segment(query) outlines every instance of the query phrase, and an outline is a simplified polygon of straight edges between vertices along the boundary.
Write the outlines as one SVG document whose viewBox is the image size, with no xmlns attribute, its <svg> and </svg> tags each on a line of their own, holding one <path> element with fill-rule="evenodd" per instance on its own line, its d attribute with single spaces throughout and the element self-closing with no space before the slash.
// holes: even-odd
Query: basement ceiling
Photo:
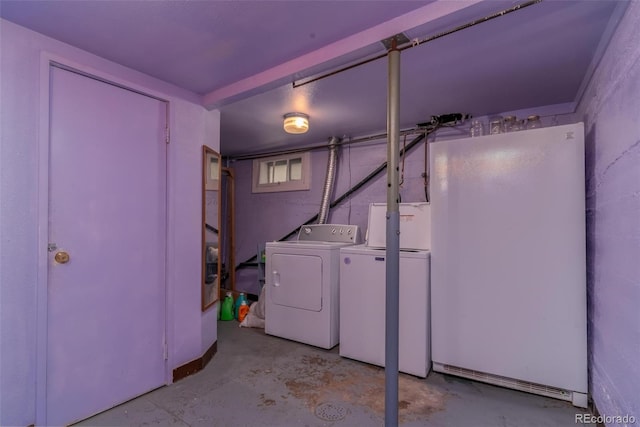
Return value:
<svg viewBox="0 0 640 427">
<path fill-rule="evenodd" d="M 349 138 L 386 130 L 387 61 L 383 58 L 296 88 L 292 84 L 386 52 L 380 41 L 400 32 L 417 41 L 525 2 L 495 0 L 485 1 L 156 1 L 24 1 L 0 0 L 0 17 L 201 95 L 204 106 L 221 110 L 221 150 L 223 155 L 237 155 L 320 143 L 332 136 Z M 613 0 L 581 1 L 546 0 L 401 52 L 401 128 L 409 128 L 433 115 L 456 112 L 480 115 L 561 104 L 570 110 L 578 100 L 627 3 Z M 282 115 L 296 110 L 310 115 L 310 131 L 303 135 L 287 135 L 282 129 Z"/>
</svg>

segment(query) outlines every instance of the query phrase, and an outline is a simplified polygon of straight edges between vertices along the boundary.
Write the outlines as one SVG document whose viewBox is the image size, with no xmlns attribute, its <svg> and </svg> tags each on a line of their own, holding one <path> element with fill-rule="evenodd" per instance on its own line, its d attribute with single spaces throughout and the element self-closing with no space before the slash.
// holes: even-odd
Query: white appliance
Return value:
<svg viewBox="0 0 640 427">
<path fill-rule="evenodd" d="M 570 401 L 576 406 L 587 407 L 587 351 L 586 308 L 584 138 L 583 124 L 578 124 L 431 143 L 432 275 L 431 287 L 432 355 L 434 370 Z"/>
<path fill-rule="evenodd" d="M 340 248 L 340 319 L 340 345 L 339 352 L 341 356 L 385 367 L 385 299 L 386 277 L 385 249 L 371 248 L 363 245 Z M 429 269 L 430 255 L 429 251 L 408 251 L 404 250 L 400 252 L 399 303 L 400 307 L 399 324 L 399 371 L 421 377 L 426 377 L 431 367 L 429 336 Z"/>
<path fill-rule="evenodd" d="M 399 203 L 399 210 L 400 234 L 400 249 L 409 249 L 428 250 L 430 247 L 430 234 L 431 214 L 430 207 L 428 202 L 417 202 L 413 203 Z M 387 207 L 386 203 L 371 203 L 369 209 L 368 224 L 366 242 L 367 246 L 377 248 L 386 248 L 386 215 Z"/>
<path fill-rule="evenodd" d="M 265 333 L 327 349 L 339 344 L 339 249 L 344 246 L 356 244 L 361 242 L 358 226 L 350 225 L 323 224 L 303 226 L 296 241 L 266 242 Z"/>
</svg>

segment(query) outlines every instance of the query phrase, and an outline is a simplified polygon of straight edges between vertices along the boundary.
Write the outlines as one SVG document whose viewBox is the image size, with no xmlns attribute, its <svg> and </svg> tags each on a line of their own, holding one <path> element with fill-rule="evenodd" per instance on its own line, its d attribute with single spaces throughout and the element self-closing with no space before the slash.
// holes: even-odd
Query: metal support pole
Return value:
<svg viewBox="0 0 640 427">
<path fill-rule="evenodd" d="M 385 427 L 398 427 L 398 386 L 399 332 L 399 240 L 400 234 L 399 223 L 399 140 L 400 136 L 399 125 L 400 55 L 395 38 L 388 53 L 388 97 L 387 120 L 388 145 L 387 156 L 387 204 L 386 227 L 386 261 L 385 352 Z"/>
</svg>

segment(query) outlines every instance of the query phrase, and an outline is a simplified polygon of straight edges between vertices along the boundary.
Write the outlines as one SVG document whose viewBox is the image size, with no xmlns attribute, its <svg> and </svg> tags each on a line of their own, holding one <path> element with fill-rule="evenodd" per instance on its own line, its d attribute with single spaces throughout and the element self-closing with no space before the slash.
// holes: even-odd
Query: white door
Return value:
<svg viewBox="0 0 640 427">
<path fill-rule="evenodd" d="M 274 253 L 271 257 L 272 278 L 271 297 L 274 304 L 289 307 L 317 312 L 322 311 L 323 272 L 322 257 L 317 255 Z"/>
<path fill-rule="evenodd" d="M 165 384 L 164 336 L 165 328 L 166 163 L 166 146 L 163 139 L 167 103 L 69 71 L 51 67 L 50 116 L 49 229 L 47 380 L 47 425 L 61 425 L 85 418 Z M 64 253 L 70 257 L 64 262 Z"/>
</svg>

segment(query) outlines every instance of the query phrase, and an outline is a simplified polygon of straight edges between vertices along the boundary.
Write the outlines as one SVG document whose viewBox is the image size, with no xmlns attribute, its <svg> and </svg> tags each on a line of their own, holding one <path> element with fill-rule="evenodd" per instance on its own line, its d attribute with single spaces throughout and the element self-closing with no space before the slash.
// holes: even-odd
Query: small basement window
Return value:
<svg viewBox="0 0 640 427">
<path fill-rule="evenodd" d="M 310 157 L 308 152 L 306 152 L 255 159 L 253 161 L 253 169 L 252 192 L 256 193 L 265 192 L 294 191 L 310 189 L 310 178 L 311 174 Z"/>
</svg>

